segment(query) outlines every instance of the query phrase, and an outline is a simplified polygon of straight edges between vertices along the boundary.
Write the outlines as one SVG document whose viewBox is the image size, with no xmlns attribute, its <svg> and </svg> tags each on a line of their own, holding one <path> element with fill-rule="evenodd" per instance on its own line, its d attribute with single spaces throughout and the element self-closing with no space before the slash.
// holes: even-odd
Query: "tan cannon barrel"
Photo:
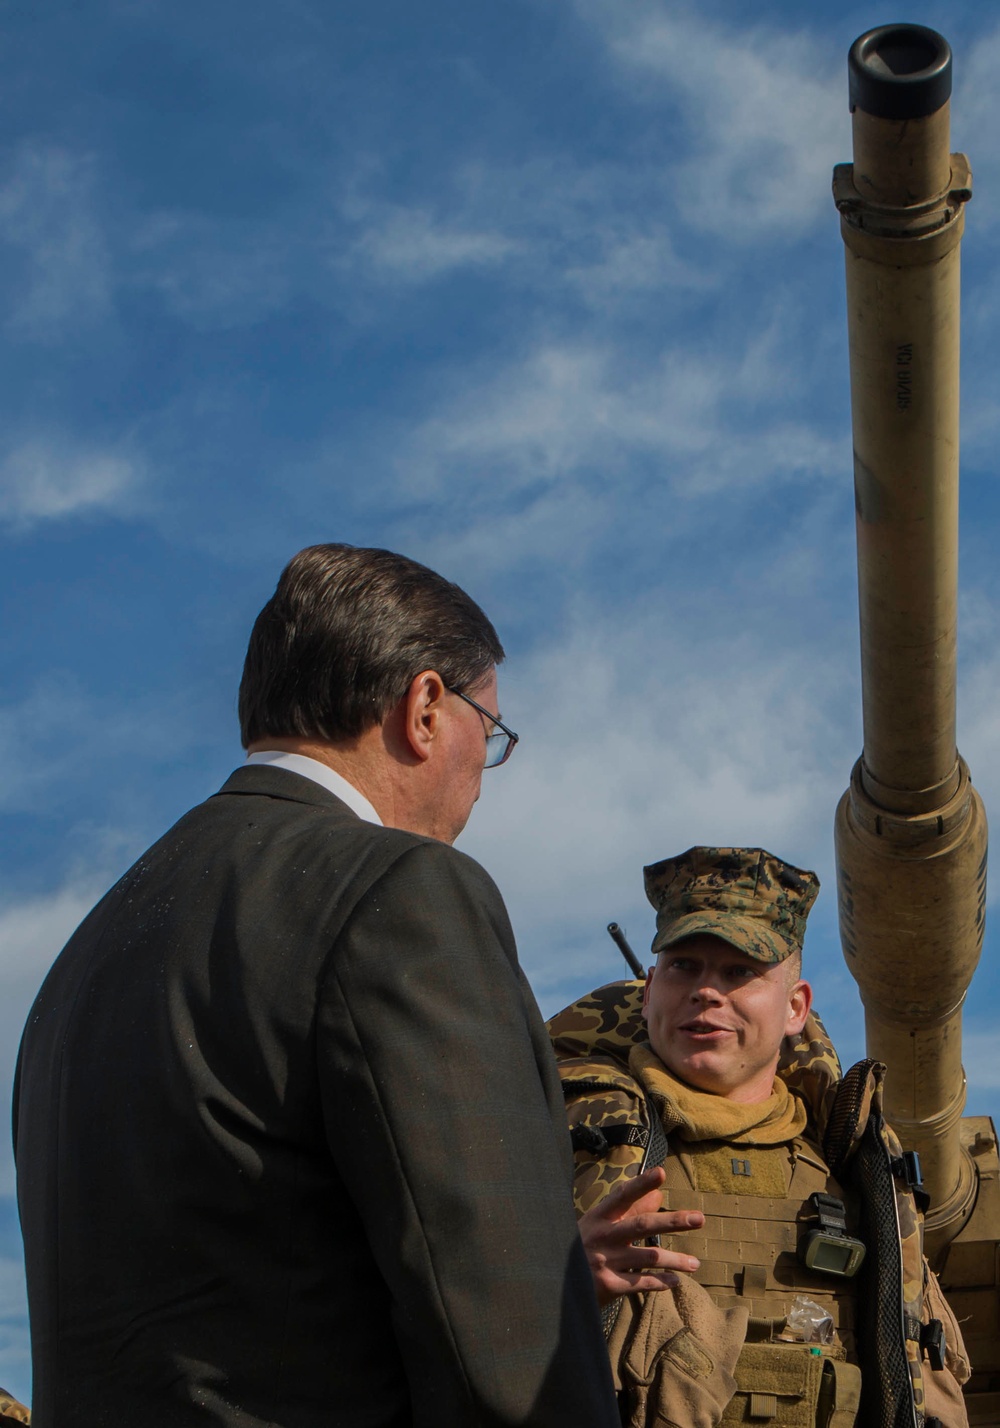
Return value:
<svg viewBox="0 0 1000 1428">
<path fill-rule="evenodd" d="M 932 1206 L 926 1229 L 931 1250 L 954 1237 L 971 1212 L 976 1192 L 974 1167 L 958 1136 L 966 1089 L 961 1060 L 961 1008 L 982 947 L 987 833 L 984 810 L 957 750 L 955 734 L 959 409 L 959 253 L 971 177 L 965 156 L 948 152 L 952 53 L 942 37 L 924 27 L 892 24 L 869 32 L 854 43 L 849 59 L 854 162 L 836 167 L 833 186 L 845 244 L 857 527 L 864 747 L 836 816 L 839 913 L 845 958 L 862 991 L 869 1054 L 888 1064 L 887 1114 L 906 1147 L 919 1151 Z"/>
</svg>

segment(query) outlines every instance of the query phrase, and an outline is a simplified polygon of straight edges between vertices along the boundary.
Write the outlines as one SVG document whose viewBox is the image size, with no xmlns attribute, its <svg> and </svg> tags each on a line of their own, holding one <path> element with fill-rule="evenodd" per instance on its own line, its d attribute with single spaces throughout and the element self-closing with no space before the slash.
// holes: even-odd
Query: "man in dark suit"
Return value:
<svg viewBox="0 0 1000 1428">
<path fill-rule="evenodd" d="M 562 1097 L 534 1000 L 519 968 L 503 901 L 484 870 L 451 847 L 478 796 L 482 768 L 503 761 L 517 738 L 498 721 L 495 667 L 504 654 L 491 624 L 465 593 L 425 568 L 390 552 L 318 545 L 295 556 L 253 628 L 239 701 L 247 764 L 144 854 L 79 927 L 46 979 L 24 1032 L 15 1097 L 15 1141 L 34 1356 L 36 1428 L 180 1428 L 205 1422 L 232 1428 L 470 1428 L 474 1425 L 605 1428 L 618 1421 L 590 1279 L 574 1220 Z"/>
</svg>

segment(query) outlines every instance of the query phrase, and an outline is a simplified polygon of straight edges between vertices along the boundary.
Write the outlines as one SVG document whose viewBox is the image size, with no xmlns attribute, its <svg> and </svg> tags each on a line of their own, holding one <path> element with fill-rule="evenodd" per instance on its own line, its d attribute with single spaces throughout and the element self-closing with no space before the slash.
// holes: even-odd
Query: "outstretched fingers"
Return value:
<svg viewBox="0 0 1000 1428">
<path fill-rule="evenodd" d="M 657 1167 L 627 1179 L 608 1194 L 588 1215 L 593 1213 L 610 1220 L 619 1220 L 628 1215 L 648 1211 L 658 1211 L 662 1204 L 660 1191 L 665 1179 L 664 1171 Z"/>
<path fill-rule="evenodd" d="M 665 1177 L 662 1170 L 654 1169 L 628 1180 L 580 1218 L 579 1229 L 591 1269 L 599 1303 L 606 1304 L 619 1295 L 675 1287 L 680 1273 L 692 1273 L 701 1262 L 694 1256 L 658 1246 L 657 1237 L 702 1227 L 705 1215 L 697 1211 L 664 1211 L 661 1207 L 661 1188 Z"/>
</svg>

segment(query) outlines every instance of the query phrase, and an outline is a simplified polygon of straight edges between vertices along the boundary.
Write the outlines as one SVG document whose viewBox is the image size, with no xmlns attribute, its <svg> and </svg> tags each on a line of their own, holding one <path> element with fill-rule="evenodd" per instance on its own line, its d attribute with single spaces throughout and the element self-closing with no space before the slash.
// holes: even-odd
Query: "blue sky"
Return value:
<svg viewBox="0 0 1000 1428">
<path fill-rule="evenodd" d="M 861 744 L 842 244 L 828 186 L 832 163 L 851 158 L 845 54 L 858 33 L 895 16 L 874 7 L 627 0 L 425 0 L 425 4 L 153 0 L 22 4 L 0 8 L 0 514 L 3 680 L 0 696 L 0 1074 L 8 1084 L 21 1025 L 47 964 L 97 896 L 176 816 L 217 787 L 240 758 L 234 697 L 250 623 L 295 549 L 328 538 L 401 549 L 463 583 L 491 614 L 508 649 L 500 707 L 523 739 L 511 763 L 490 775 L 462 846 L 489 867 L 507 898 L 526 967 L 546 1012 L 622 970 L 603 926 L 614 917 L 642 950 L 653 932 L 640 867 L 696 842 L 762 844 L 822 876 L 806 951 L 818 1001 L 846 1062 L 863 1053 L 860 1007 L 836 940 L 831 819 Z M 903 17 L 944 30 L 956 53 L 953 146 L 969 151 L 977 183 L 964 242 L 963 445 L 960 744 L 989 809 L 1000 807 L 1000 707 L 996 351 L 1000 296 L 1000 32 L 987 7 L 914 4 Z M 0 1160 L 0 1384 L 30 1390 L 10 1154 Z M 1000 990 L 992 923 L 971 1000 L 966 1045 L 971 1110 L 988 1113 L 1000 1099 L 1000 1068 L 990 1047 Z"/>
</svg>

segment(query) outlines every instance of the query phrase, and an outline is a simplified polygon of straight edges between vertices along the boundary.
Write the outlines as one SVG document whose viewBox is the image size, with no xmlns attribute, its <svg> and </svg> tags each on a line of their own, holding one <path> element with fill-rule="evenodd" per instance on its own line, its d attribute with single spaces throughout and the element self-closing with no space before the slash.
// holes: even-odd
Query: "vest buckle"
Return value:
<svg viewBox="0 0 1000 1428">
<path fill-rule="evenodd" d="M 806 1231 L 799 1244 L 799 1257 L 806 1267 L 816 1272 L 849 1279 L 855 1276 L 864 1259 L 866 1251 L 863 1242 L 847 1233 L 846 1208 L 842 1200 L 825 1192 L 816 1191 L 808 1198 L 815 1212 L 817 1224 Z"/>
</svg>

